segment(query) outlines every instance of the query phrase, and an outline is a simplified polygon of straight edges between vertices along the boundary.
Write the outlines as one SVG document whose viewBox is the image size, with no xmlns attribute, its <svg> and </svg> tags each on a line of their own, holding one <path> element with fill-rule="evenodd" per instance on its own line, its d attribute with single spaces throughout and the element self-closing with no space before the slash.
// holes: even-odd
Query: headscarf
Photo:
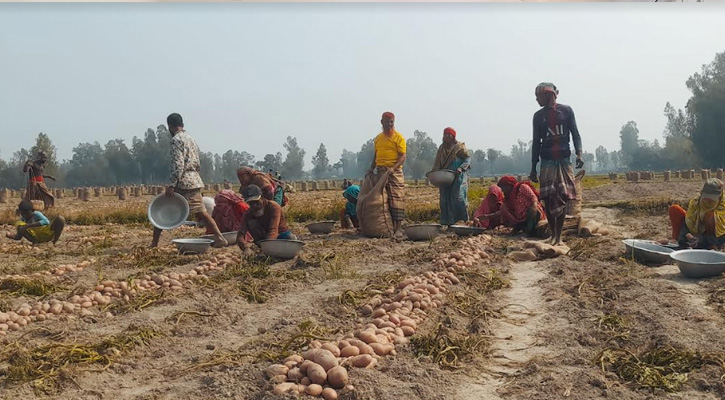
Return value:
<svg viewBox="0 0 725 400">
<path fill-rule="evenodd" d="M 535 94 L 537 95 L 541 93 L 549 93 L 551 94 L 549 106 L 555 109 L 556 105 L 556 101 L 559 91 L 553 83 L 549 82 L 541 82 L 535 89 Z M 551 126 L 552 122 L 552 118 L 549 118 L 549 123 L 550 127 L 555 128 L 556 124 L 555 117 L 553 122 L 554 126 Z"/>
<path fill-rule="evenodd" d="M 358 199 L 358 196 L 360 191 L 360 187 L 357 185 L 350 185 L 343 193 L 343 197 L 347 199 L 352 198 L 356 200 Z"/>
<path fill-rule="evenodd" d="M 237 171 L 237 175 L 241 184 L 241 177 L 244 175 L 249 175 L 251 179 L 249 184 L 253 184 L 258 186 L 263 189 L 271 186 L 273 189 L 277 187 L 274 182 L 269 175 L 263 172 L 258 171 L 246 166 L 242 166 Z"/>
<path fill-rule="evenodd" d="M 394 114 L 391 112 L 387 111 L 382 114 L 382 119 L 387 119 L 385 118 L 393 119 L 394 121 L 395 117 Z"/>
<path fill-rule="evenodd" d="M 440 145 L 436 154 L 433 166 L 433 170 L 439 170 L 446 169 L 458 158 L 468 158 L 470 155 L 465 145 L 465 143 L 456 141 L 451 147 L 446 146 L 445 142 Z M 444 128 L 444 134 L 451 134 L 455 140 L 456 137 L 456 131 L 450 127 Z"/>
<path fill-rule="evenodd" d="M 536 188 L 528 181 L 518 182 L 517 179 L 509 175 L 507 175 L 500 178 L 497 184 L 498 186 L 505 185 L 510 186 L 513 188 L 510 193 L 506 200 L 507 203 L 513 200 L 518 193 L 519 188 L 523 185 L 528 185 L 533 191 L 537 198 L 539 198 L 540 194 Z"/>
<path fill-rule="evenodd" d="M 504 199 L 504 193 L 498 185 L 491 185 L 489 188 L 489 193 L 482 201 L 479 207 L 474 214 L 474 218 L 478 218 L 483 215 L 492 214 L 498 211 L 503 203 Z M 489 228 L 491 224 L 489 219 L 484 219 L 479 221 L 478 226 L 484 228 Z"/>
<path fill-rule="evenodd" d="M 725 235 L 725 196 L 722 195 L 723 187 L 723 182 L 717 179 L 707 180 L 699 197 L 690 201 L 686 215 L 686 224 L 688 228 L 693 234 L 700 235 L 705 233 L 705 218 L 708 213 L 713 212 L 715 221 L 715 234 L 717 238 Z M 720 196 L 712 205 L 708 206 L 701 201 L 703 194 L 710 194 L 719 188 Z"/>
</svg>

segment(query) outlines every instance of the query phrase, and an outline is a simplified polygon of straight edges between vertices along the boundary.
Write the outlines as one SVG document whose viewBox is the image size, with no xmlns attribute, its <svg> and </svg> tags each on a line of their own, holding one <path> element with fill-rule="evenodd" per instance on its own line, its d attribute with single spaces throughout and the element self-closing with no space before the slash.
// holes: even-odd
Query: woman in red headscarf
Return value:
<svg viewBox="0 0 725 400">
<path fill-rule="evenodd" d="M 441 214 L 440 219 L 442 225 L 451 225 L 455 224 L 459 221 L 467 222 L 469 217 L 468 210 L 468 170 L 470 169 L 471 159 L 470 155 L 464 143 L 456 139 L 457 133 L 452 127 L 444 128 L 443 141 L 438 149 L 432 170 L 449 170 L 455 172 L 455 179 L 450 185 L 439 187 L 440 203 Z"/>
<path fill-rule="evenodd" d="M 546 224 L 546 216 L 539 198 L 539 192 L 528 182 L 518 182 L 513 176 L 504 176 L 498 181 L 497 185 L 504 194 L 504 200 L 498 212 L 481 215 L 478 220 L 499 218 L 502 225 L 513 228 L 514 233 L 522 231 L 530 235 L 543 236 L 545 232 Z"/>
<path fill-rule="evenodd" d="M 474 214 L 474 217 L 472 221 L 472 226 L 488 229 L 492 229 L 501 225 L 500 214 L 490 217 L 481 219 L 481 217 L 485 215 L 494 214 L 499 211 L 504 201 L 504 193 L 498 185 L 490 185 L 487 196 L 482 200 L 480 205 Z"/>
<path fill-rule="evenodd" d="M 268 174 L 258 171 L 246 166 L 238 168 L 237 175 L 241 186 L 240 189 L 240 193 L 248 186 L 253 184 L 261 188 L 263 197 L 268 200 L 274 200 L 274 197 L 276 189 L 276 185 L 275 183 Z"/>
</svg>

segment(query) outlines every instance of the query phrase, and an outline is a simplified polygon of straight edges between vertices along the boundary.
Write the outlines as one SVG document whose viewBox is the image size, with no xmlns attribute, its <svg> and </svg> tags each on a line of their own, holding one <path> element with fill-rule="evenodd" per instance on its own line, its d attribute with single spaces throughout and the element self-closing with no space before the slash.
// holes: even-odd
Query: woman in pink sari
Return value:
<svg viewBox="0 0 725 400">
<path fill-rule="evenodd" d="M 473 226 L 488 229 L 492 229 L 502 224 L 499 215 L 497 213 L 500 209 L 504 201 L 504 193 L 498 185 L 491 185 L 487 196 L 482 201 L 480 205 L 474 214 L 473 222 Z M 496 214 L 493 218 L 479 218 L 485 215 L 490 215 L 492 214 Z"/>
</svg>

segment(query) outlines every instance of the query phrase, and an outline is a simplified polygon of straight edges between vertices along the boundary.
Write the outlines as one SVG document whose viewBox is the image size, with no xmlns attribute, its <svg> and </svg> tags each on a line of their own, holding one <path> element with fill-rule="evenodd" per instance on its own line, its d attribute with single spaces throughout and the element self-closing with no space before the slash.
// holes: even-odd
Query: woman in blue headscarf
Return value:
<svg viewBox="0 0 725 400">
<path fill-rule="evenodd" d="M 340 212 L 341 225 L 343 229 L 359 228 L 359 223 L 357 218 L 356 207 L 358 196 L 361 188 L 357 185 L 351 185 L 343 191 L 343 196 L 347 201 L 345 207 Z"/>
</svg>

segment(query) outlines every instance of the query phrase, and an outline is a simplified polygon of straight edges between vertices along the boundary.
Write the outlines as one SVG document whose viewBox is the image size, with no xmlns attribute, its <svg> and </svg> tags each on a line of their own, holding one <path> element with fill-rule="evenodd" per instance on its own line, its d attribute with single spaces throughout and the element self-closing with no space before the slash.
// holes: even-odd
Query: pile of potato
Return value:
<svg viewBox="0 0 725 400">
<path fill-rule="evenodd" d="M 550 244 L 537 241 L 525 241 L 521 247 L 510 248 L 512 251 L 506 256 L 509 258 L 518 261 L 532 261 L 540 259 L 553 258 L 568 254 L 570 250 L 566 245 L 553 246 Z"/>
<path fill-rule="evenodd" d="M 267 368 L 266 375 L 274 385 L 273 390 L 275 394 L 287 393 L 322 397 L 326 400 L 334 400 L 338 398 L 337 388 L 344 392 L 355 389 L 348 382 L 347 367 L 373 368 L 381 357 L 396 354 L 395 345 L 405 345 L 426 317 L 428 311 L 442 306 L 448 286 L 461 282 L 454 274 L 456 270 L 471 267 L 474 263 L 489 257 L 480 248 L 489 242 L 491 238 L 483 236 L 468 239 L 462 242 L 461 250 L 442 255 L 433 263 L 444 270 L 426 272 L 418 276 L 406 278 L 375 296 L 358 310 L 361 314 L 372 319 L 368 324 L 357 326 L 355 330 L 330 342 L 321 343 L 317 341 L 311 342 L 308 350 L 301 355 L 293 355 L 284 359 L 282 364 L 273 364 Z"/>
</svg>

